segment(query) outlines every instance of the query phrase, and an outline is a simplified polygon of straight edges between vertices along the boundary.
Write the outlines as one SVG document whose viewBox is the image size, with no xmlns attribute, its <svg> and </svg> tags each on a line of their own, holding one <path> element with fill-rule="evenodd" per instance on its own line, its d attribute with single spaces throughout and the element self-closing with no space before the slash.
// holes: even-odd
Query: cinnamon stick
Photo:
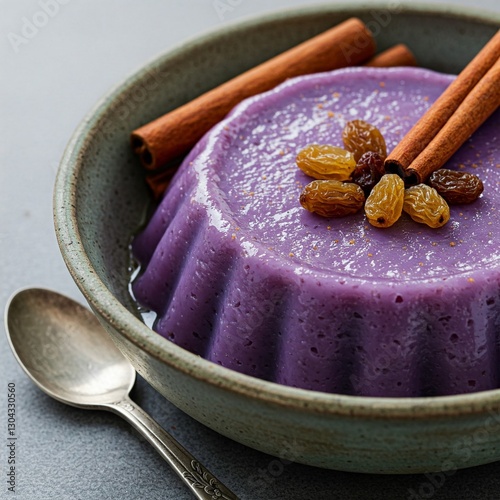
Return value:
<svg viewBox="0 0 500 500">
<path fill-rule="evenodd" d="M 406 170 L 407 183 L 423 183 L 431 173 L 443 166 L 446 162 L 487 118 L 500 106 L 500 58 L 496 63 L 477 84 L 467 96 L 451 117 L 426 147 L 409 166 Z"/>
<path fill-rule="evenodd" d="M 144 167 L 148 169 L 155 169 L 188 151 L 207 131 L 224 117 L 233 107 L 244 99 L 270 89 L 274 87 L 288 78 L 305 74 L 326 71 L 348 66 L 361 64 L 370 58 L 375 53 L 375 42 L 371 33 L 362 21 L 356 18 L 352 18 L 253 68 L 150 123 L 132 132 L 131 139 L 132 147 L 139 156 Z"/>
<path fill-rule="evenodd" d="M 442 94 L 406 135 L 388 156 L 385 163 L 386 171 L 400 174 L 408 185 L 423 182 L 435 170 L 441 167 L 465 141 L 500 105 L 500 77 L 498 73 L 498 61 L 500 57 L 500 29 Z"/>
<path fill-rule="evenodd" d="M 367 62 L 364 66 L 377 67 L 413 66 L 417 63 L 415 57 L 405 44 L 399 44 L 385 50 L 376 55 Z M 166 169 L 159 169 L 159 171 L 153 171 L 146 176 L 146 181 L 154 198 L 159 199 L 167 188 L 180 162 L 175 165 Z"/>
<path fill-rule="evenodd" d="M 159 200 L 167 188 L 176 171 L 177 171 L 178 165 L 177 166 L 165 169 L 162 169 L 158 172 L 155 171 L 146 176 L 146 182 L 149 188 L 154 199 Z"/>
<path fill-rule="evenodd" d="M 385 67 L 408 66 L 416 66 L 417 62 L 415 56 L 405 44 L 398 44 L 376 55 L 365 64 L 365 66 L 372 67 Z"/>
</svg>

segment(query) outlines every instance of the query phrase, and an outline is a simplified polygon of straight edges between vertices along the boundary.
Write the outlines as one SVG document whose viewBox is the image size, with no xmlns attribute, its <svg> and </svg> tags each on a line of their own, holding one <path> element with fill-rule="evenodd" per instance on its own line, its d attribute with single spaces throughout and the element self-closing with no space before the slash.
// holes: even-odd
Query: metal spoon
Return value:
<svg viewBox="0 0 500 500">
<path fill-rule="evenodd" d="M 14 355 L 24 370 L 37 386 L 50 396 L 61 402 L 81 408 L 108 410 L 121 416 L 139 431 L 171 466 L 198 499 L 205 500 L 217 498 L 232 500 L 239 498 L 220 482 L 156 422 L 129 398 L 129 393 L 135 382 L 136 371 L 121 353 L 93 314 L 87 309 L 67 297 L 46 289 L 33 288 L 20 290 L 12 296 L 6 307 L 5 319 L 7 336 Z"/>
</svg>

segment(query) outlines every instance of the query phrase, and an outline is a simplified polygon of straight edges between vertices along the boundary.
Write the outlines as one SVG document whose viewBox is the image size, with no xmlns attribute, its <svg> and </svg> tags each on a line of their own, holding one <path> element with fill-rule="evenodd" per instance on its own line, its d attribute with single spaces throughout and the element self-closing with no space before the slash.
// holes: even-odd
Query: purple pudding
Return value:
<svg viewBox="0 0 500 500">
<path fill-rule="evenodd" d="M 363 213 L 329 220 L 303 210 L 299 202 L 300 191 L 311 179 L 296 167 L 295 157 L 302 148 L 312 143 L 342 145 L 341 133 L 347 120 L 362 119 L 381 129 L 389 152 L 455 77 L 415 68 L 353 68 L 292 79 L 271 91 L 245 101 L 201 140 L 181 167 L 162 202 L 143 232 L 134 239 L 133 250 L 142 270 L 132 287 L 137 302 L 157 313 L 154 329 L 161 335 L 188 350 L 218 364 L 255 377 L 310 390 L 357 395 L 398 397 L 446 395 L 492 389 L 500 386 L 500 112 L 496 112 L 451 159 L 446 167 L 476 173 L 484 182 L 484 194 L 472 204 L 451 206 L 451 221 L 438 230 L 414 222 L 406 214 L 389 229 L 371 227 Z"/>
</svg>

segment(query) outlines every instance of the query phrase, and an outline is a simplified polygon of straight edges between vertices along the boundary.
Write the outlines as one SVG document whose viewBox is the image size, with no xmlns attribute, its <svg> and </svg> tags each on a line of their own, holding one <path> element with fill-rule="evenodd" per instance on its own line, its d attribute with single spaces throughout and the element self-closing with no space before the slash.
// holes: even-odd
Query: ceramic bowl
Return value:
<svg viewBox="0 0 500 500">
<path fill-rule="evenodd" d="M 104 97 L 83 121 L 70 141 L 61 163 L 55 187 L 55 225 L 61 251 L 72 276 L 101 322 L 136 369 L 152 386 L 182 410 L 214 430 L 250 447 L 297 462 L 326 468 L 374 473 L 401 473 L 449 470 L 500 460 L 500 390 L 458 396 L 408 399 L 370 398 L 320 393 L 282 386 L 236 373 L 193 355 L 156 334 L 142 322 L 129 295 L 129 245 L 132 235 L 144 221 L 149 196 L 138 161 L 129 148 L 130 131 L 269 57 L 352 16 L 361 17 L 373 29 L 380 50 L 399 42 L 407 43 L 415 53 L 421 66 L 456 74 L 471 59 L 499 27 L 499 15 L 480 14 L 449 7 L 402 7 L 396 3 L 391 6 L 370 4 L 366 6 L 332 4 L 299 11 L 288 11 L 234 25 L 202 37 L 166 53 L 146 65 Z"/>
</svg>

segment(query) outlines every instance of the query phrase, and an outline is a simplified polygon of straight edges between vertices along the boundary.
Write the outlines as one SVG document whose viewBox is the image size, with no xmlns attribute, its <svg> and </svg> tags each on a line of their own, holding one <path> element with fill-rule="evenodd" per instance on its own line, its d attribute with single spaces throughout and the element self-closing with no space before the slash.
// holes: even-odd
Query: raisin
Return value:
<svg viewBox="0 0 500 500">
<path fill-rule="evenodd" d="M 343 130 L 342 136 L 345 148 L 349 151 L 353 153 L 355 160 L 358 161 L 364 153 L 371 151 L 376 152 L 385 160 L 387 154 L 385 141 L 381 133 L 378 128 L 362 120 L 354 120 L 347 123 Z"/>
<path fill-rule="evenodd" d="M 368 196 L 373 188 L 385 173 L 384 166 L 384 161 L 380 154 L 372 151 L 364 153 L 358 161 L 356 167 L 351 175 L 351 180 L 362 188 L 366 196 Z"/>
<path fill-rule="evenodd" d="M 439 194 L 435 189 L 425 184 L 418 184 L 405 189 L 403 210 L 410 215 L 413 220 L 417 222 L 426 224 L 434 229 L 442 226 L 447 223 L 450 217 L 450 212 L 448 204 Z"/>
<path fill-rule="evenodd" d="M 296 157 L 296 163 L 301 170 L 308 175 L 316 179 L 333 179 L 341 181 L 348 180 L 356 165 L 356 161 L 351 153 L 341 148 L 330 145 L 324 145 L 312 144 L 301 150 Z"/>
<path fill-rule="evenodd" d="M 448 204 L 463 204 L 470 203 L 477 199 L 483 191 L 484 187 L 482 181 L 475 175 L 467 172 L 463 172 L 447 169 L 439 169 L 432 173 L 428 180 L 428 184 L 432 187 L 446 200 Z"/>
<path fill-rule="evenodd" d="M 347 183 L 334 180 L 315 180 L 306 185 L 300 196 L 300 203 L 305 209 L 325 217 L 341 217 L 358 212 L 363 206 L 365 199 L 364 193 L 360 187 L 353 183 Z"/>
<path fill-rule="evenodd" d="M 377 227 L 388 227 L 394 224 L 398 220 L 401 215 L 404 201 L 404 181 L 396 174 L 385 174 L 372 190 L 365 203 L 365 212 L 370 223 Z"/>
</svg>

